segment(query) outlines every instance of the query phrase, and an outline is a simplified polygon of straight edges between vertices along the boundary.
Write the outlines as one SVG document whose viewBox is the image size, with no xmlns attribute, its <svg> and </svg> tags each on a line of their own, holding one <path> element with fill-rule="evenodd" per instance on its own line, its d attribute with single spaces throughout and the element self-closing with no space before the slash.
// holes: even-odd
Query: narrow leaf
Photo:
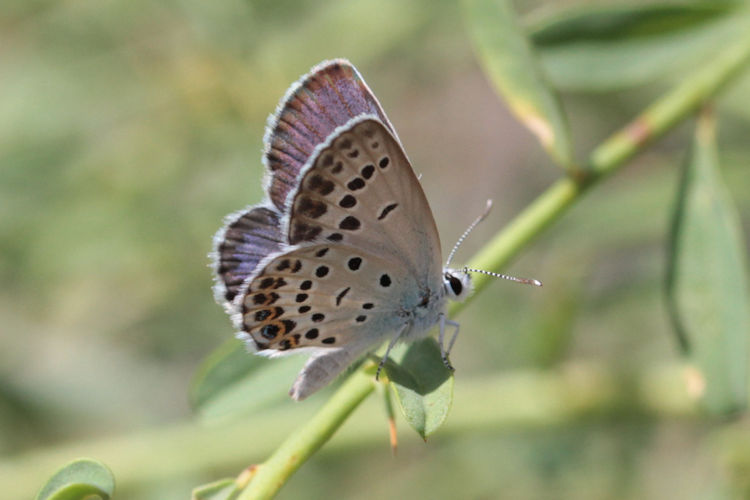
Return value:
<svg viewBox="0 0 750 500">
<path fill-rule="evenodd" d="M 394 389 L 403 414 L 408 423 L 424 438 L 436 431 L 447 417 L 453 399 L 453 377 L 442 361 L 439 347 L 435 339 L 430 337 L 413 343 L 400 345 L 392 351 L 392 359 L 386 363 L 385 368 L 390 382 Z"/>
<path fill-rule="evenodd" d="M 37 495 L 36 500 L 92 500 L 96 498 L 107 500 L 112 497 L 114 490 L 114 478 L 110 470 L 101 462 L 91 459 L 77 459 L 58 470 L 47 482 Z"/>
<path fill-rule="evenodd" d="M 715 126 L 712 118 L 705 112 L 699 120 L 690 159 L 685 165 L 674 214 L 669 249 L 669 260 L 666 291 L 671 318 L 681 346 L 694 366 L 690 371 L 689 388 L 712 413 L 726 413 L 745 408 L 747 389 L 750 318 L 746 258 L 738 215 L 719 173 L 715 137 Z"/>
<path fill-rule="evenodd" d="M 270 360 L 248 352 L 243 343 L 234 339 L 225 343 L 207 357 L 197 372 L 191 385 L 190 398 L 194 408 L 204 420 L 212 420 L 234 418 L 286 401 L 289 388 L 304 361 L 303 357 L 295 356 Z"/>
<path fill-rule="evenodd" d="M 464 4 L 468 27 L 480 60 L 488 76 L 500 94 L 505 98 L 513 112 L 537 137 L 554 160 L 568 169 L 574 165 L 573 154 L 566 118 L 556 95 L 548 86 L 538 64 L 537 57 L 508 0 L 466 0 Z"/>
<path fill-rule="evenodd" d="M 680 3 L 668 2 L 641 4 L 628 3 L 600 4 L 586 3 L 576 7 L 567 5 L 549 10 L 527 23 L 542 66 L 551 83 L 558 89 L 581 91 L 612 91 L 646 83 L 662 77 L 670 77 L 683 70 L 689 70 L 728 43 L 745 33 L 748 28 L 747 12 L 740 10 L 738 2 L 717 1 Z"/>
</svg>

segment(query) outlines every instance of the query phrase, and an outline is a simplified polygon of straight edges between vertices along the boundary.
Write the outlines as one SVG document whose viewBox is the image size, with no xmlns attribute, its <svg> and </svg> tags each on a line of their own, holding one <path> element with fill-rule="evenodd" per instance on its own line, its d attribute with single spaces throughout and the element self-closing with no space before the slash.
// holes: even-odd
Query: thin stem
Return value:
<svg viewBox="0 0 750 500">
<path fill-rule="evenodd" d="M 262 464 L 258 466 L 248 486 L 239 496 L 237 500 L 255 500 L 272 498 L 294 472 L 315 452 L 326 442 L 351 413 L 375 388 L 374 374 L 375 368 L 373 363 L 367 361 L 364 367 L 354 372 L 316 415 L 299 428 Z"/>
<path fill-rule="evenodd" d="M 674 127 L 679 122 L 699 108 L 701 104 L 714 95 L 744 67 L 750 54 L 750 26 L 747 35 L 734 44 L 723 48 L 710 62 L 650 106 L 633 121 L 595 149 L 590 156 L 590 167 L 599 177 L 612 172 L 635 154 L 644 149 L 644 146 Z"/>
</svg>

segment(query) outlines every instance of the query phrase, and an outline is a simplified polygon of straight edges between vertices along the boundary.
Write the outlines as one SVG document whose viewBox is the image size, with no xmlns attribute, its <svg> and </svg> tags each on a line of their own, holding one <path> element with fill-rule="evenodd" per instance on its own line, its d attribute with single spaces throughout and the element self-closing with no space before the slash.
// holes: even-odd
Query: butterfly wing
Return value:
<svg viewBox="0 0 750 500">
<path fill-rule="evenodd" d="M 279 252 L 285 244 L 286 238 L 281 229 L 281 215 L 272 208 L 260 205 L 227 216 L 225 226 L 214 236 L 214 251 L 211 255 L 215 271 L 214 295 L 217 301 L 229 312 L 234 312 L 232 302 L 239 293 L 248 277 L 253 273 L 260 262 L 270 254 Z"/>
<path fill-rule="evenodd" d="M 415 279 L 420 286 L 433 287 L 439 282 L 442 268 L 439 237 L 432 213 L 420 184 L 400 144 L 385 125 L 374 116 L 361 116 L 353 119 L 333 133 L 329 139 L 318 148 L 318 152 L 303 170 L 299 188 L 288 196 L 284 229 L 291 244 L 315 242 L 329 242 L 365 249 L 391 262 L 399 272 Z M 404 297 L 394 297 L 401 302 Z"/>
<path fill-rule="evenodd" d="M 325 141 L 334 130 L 348 122 L 352 118 L 365 114 L 377 116 L 396 135 L 379 103 L 356 69 L 347 60 L 337 59 L 319 64 L 297 82 L 291 86 L 277 108 L 276 113 L 270 117 L 264 141 L 264 162 L 270 174 L 268 189 L 269 197 L 278 210 L 283 210 L 285 201 L 289 193 L 297 188 L 299 179 L 298 175 L 319 144 Z"/>
<path fill-rule="evenodd" d="M 237 305 L 240 312 L 234 318 L 243 338 L 252 341 L 261 354 L 274 356 L 292 352 L 311 351 L 313 355 L 295 382 L 291 395 L 296 399 L 301 399 L 325 385 L 366 351 L 382 341 L 384 337 L 404 326 L 407 320 L 387 306 L 392 300 L 391 294 L 403 280 L 401 276 L 394 275 L 392 280 L 388 274 L 395 266 L 380 256 L 358 248 L 340 244 L 324 243 L 311 245 L 307 244 L 268 257 L 261 265 L 257 274 L 249 282 L 242 302 Z"/>
<path fill-rule="evenodd" d="M 321 348 L 335 347 L 362 342 L 369 344 L 383 336 L 381 332 L 391 330 L 402 321 L 382 306 L 389 299 L 389 292 L 398 285 L 394 280 L 388 283 L 382 278 L 385 270 L 393 266 L 380 256 L 344 245 L 319 244 L 302 246 L 270 257 L 263 263 L 263 269 L 251 279 L 239 308 L 241 315 L 237 317 L 239 327 L 252 339 L 259 350 L 267 350 L 266 354 L 272 355 L 293 349 L 307 347 Z"/>
</svg>

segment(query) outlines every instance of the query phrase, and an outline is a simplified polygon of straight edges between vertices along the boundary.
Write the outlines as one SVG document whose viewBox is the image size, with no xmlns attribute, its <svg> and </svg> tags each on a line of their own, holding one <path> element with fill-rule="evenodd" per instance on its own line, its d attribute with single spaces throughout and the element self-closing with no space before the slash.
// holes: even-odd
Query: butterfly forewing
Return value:
<svg viewBox="0 0 750 500">
<path fill-rule="evenodd" d="M 429 281 L 439 280 L 441 268 L 440 244 L 434 220 L 423 191 L 399 143 L 379 120 L 372 118 L 357 118 L 331 136 L 303 174 L 298 190 L 290 196 L 288 203 L 289 219 L 285 222 L 289 243 L 322 242 L 337 243 L 363 249 L 382 256 L 403 272 L 420 280 Z"/>
<path fill-rule="evenodd" d="M 318 145 L 326 140 L 336 129 L 355 117 L 367 114 L 376 116 L 392 130 L 389 122 L 379 103 L 355 68 L 346 60 L 332 60 L 318 65 L 291 87 L 280 103 L 276 113 L 269 122 L 264 144 L 264 161 L 272 177 L 268 189 L 271 201 L 279 210 L 283 210 L 286 196 L 298 186 L 298 175 Z"/>
</svg>

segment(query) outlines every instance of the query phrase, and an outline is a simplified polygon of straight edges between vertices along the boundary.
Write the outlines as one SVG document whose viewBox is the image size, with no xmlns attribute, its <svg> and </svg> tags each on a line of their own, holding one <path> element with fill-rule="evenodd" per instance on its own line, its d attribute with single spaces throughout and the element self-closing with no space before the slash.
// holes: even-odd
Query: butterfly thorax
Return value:
<svg viewBox="0 0 750 500">
<path fill-rule="evenodd" d="M 446 296 L 443 287 L 435 287 L 431 288 L 425 287 L 420 289 L 418 294 L 411 294 L 403 300 L 397 314 L 400 320 L 408 326 L 401 335 L 402 340 L 414 340 L 425 336 L 429 331 L 438 321 L 445 308 Z"/>
<path fill-rule="evenodd" d="M 443 314 L 448 299 L 456 301 L 462 301 L 471 293 L 472 285 L 469 274 L 445 268 L 443 272 L 443 279 L 442 286 L 420 287 L 418 294 L 412 294 L 401 301 L 403 305 L 399 312 L 399 316 L 408 323 L 409 327 L 402 335 L 403 340 L 413 340 L 425 336 L 429 331 L 439 320 L 441 314 Z"/>
</svg>

